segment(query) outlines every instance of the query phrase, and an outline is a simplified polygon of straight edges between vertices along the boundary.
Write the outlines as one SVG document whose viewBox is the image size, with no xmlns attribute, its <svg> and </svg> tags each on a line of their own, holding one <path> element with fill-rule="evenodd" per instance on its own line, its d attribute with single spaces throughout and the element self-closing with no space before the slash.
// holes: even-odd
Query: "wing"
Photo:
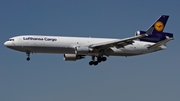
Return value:
<svg viewBox="0 0 180 101">
<path fill-rule="evenodd" d="M 96 49 L 106 49 L 110 47 L 113 47 L 120 48 L 130 44 L 134 43 L 133 39 L 134 40 L 141 38 L 142 38 L 151 34 L 154 29 L 152 26 L 149 30 L 146 30 L 148 31 L 144 34 L 143 34 L 136 36 L 123 39 L 116 40 L 108 42 L 106 42 L 95 44 L 90 45 L 89 48 Z"/>
</svg>

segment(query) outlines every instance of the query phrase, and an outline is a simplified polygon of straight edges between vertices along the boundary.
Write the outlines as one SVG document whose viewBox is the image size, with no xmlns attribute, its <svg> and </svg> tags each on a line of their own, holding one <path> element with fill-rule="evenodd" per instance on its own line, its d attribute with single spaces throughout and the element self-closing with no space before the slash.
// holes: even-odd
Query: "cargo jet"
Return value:
<svg viewBox="0 0 180 101">
<path fill-rule="evenodd" d="M 19 51 L 24 52 L 27 54 L 27 61 L 31 60 L 30 59 L 30 54 L 33 53 L 49 53 L 64 54 L 64 60 L 67 61 L 74 61 L 82 59 L 86 56 L 90 56 L 93 58 L 92 59 L 89 63 L 89 65 L 97 65 L 102 62 L 106 61 L 108 56 L 132 56 L 145 54 L 155 52 L 157 51 L 166 49 L 166 43 L 173 39 L 173 34 L 171 33 L 163 32 L 164 29 L 167 21 L 169 17 L 168 15 L 162 15 L 158 20 L 154 22 L 152 26 L 145 31 L 136 31 L 135 36 L 122 39 L 105 38 L 77 37 L 54 36 L 29 35 L 25 35 L 13 37 L 4 43 L 5 46 L 11 49 Z"/>
</svg>

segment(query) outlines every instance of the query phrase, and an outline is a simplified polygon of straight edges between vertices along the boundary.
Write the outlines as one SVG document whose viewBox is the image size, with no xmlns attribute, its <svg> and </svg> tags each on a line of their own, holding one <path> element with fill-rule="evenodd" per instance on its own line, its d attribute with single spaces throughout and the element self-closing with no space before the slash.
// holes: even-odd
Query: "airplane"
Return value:
<svg viewBox="0 0 180 101">
<path fill-rule="evenodd" d="M 106 61 L 108 56 L 132 56 L 145 54 L 154 52 L 166 49 L 166 43 L 174 39 L 172 33 L 164 32 L 163 31 L 165 27 L 167 21 L 169 17 L 169 15 L 161 15 L 152 25 L 152 26 L 145 31 L 137 31 L 134 36 L 122 39 L 104 38 L 79 37 L 54 36 L 31 35 L 26 35 L 16 36 L 11 38 L 3 44 L 9 48 L 17 51 L 24 52 L 27 54 L 27 59 L 25 60 L 29 61 L 30 59 L 30 54 L 33 53 L 49 53 L 64 54 L 64 60 L 67 61 L 73 61 L 80 60 L 86 57 L 91 55 L 92 59 L 89 63 L 89 65 L 97 65 L 102 62 Z"/>
</svg>

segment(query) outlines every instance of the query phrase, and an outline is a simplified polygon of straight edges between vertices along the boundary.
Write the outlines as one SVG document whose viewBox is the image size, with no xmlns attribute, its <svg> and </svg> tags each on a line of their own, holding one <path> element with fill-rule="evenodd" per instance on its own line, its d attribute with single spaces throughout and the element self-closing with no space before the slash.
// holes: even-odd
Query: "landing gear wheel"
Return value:
<svg viewBox="0 0 180 101">
<path fill-rule="evenodd" d="M 95 62 L 91 61 L 90 60 L 89 65 L 93 65 L 94 63 Z"/>
<path fill-rule="evenodd" d="M 30 52 L 28 50 L 26 53 L 28 57 L 26 59 L 28 62 L 30 59 Z"/>
<path fill-rule="evenodd" d="M 28 61 L 31 59 L 28 57 L 27 60 Z"/>
<path fill-rule="evenodd" d="M 89 65 L 98 65 L 98 61 L 91 61 L 90 60 Z"/>
<path fill-rule="evenodd" d="M 92 56 L 92 61 L 89 62 L 89 65 L 98 65 L 98 64 L 107 60 L 107 58 L 102 56 L 97 56 Z M 96 60 L 95 61 L 95 57 L 98 59 Z"/>
<path fill-rule="evenodd" d="M 102 58 L 100 57 L 98 57 L 97 60 L 99 63 L 102 62 Z"/>
<path fill-rule="evenodd" d="M 94 64 L 95 66 L 98 65 L 98 61 L 95 61 Z"/>
<path fill-rule="evenodd" d="M 102 57 L 102 61 L 106 61 L 108 59 L 106 57 Z"/>
</svg>

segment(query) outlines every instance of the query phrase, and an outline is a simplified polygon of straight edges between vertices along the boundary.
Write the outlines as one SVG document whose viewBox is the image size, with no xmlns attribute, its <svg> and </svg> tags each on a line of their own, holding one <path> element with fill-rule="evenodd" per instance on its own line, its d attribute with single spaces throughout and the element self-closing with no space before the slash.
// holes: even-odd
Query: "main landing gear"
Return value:
<svg viewBox="0 0 180 101">
<path fill-rule="evenodd" d="M 26 53 L 28 57 L 26 59 L 28 62 L 30 59 L 30 52 L 26 52 Z"/>
<path fill-rule="evenodd" d="M 108 59 L 105 57 L 97 57 L 97 61 L 95 61 L 95 56 L 92 56 L 92 61 L 89 62 L 89 65 L 98 65 L 98 63 L 106 61 Z"/>
</svg>

